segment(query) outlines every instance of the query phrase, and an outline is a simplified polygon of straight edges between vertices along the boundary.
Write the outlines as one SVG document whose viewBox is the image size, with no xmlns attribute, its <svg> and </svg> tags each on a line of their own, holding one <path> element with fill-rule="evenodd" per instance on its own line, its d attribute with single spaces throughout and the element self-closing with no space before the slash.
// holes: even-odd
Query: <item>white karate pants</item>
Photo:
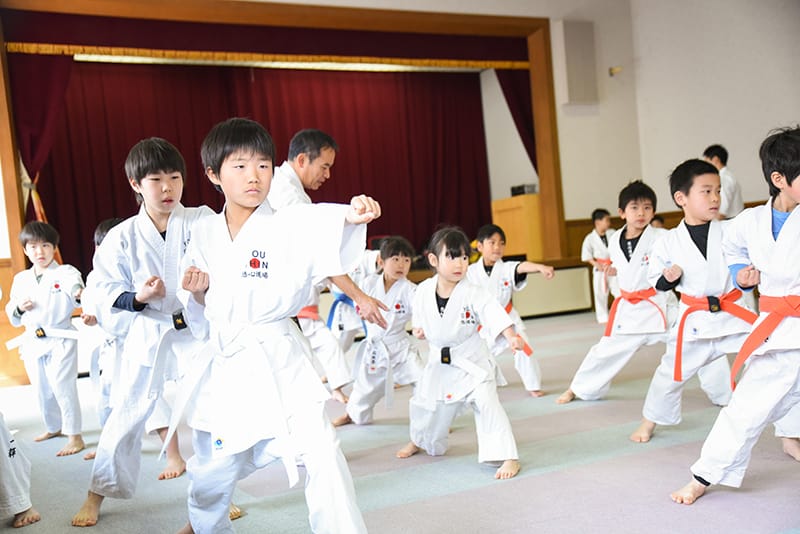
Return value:
<svg viewBox="0 0 800 534">
<path fill-rule="evenodd" d="M 54 433 L 59 431 L 67 435 L 76 435 L 81 433 L 82 417 L 77 388 L 77 346 L 75 340 L 65 340 L 62 344 L 57 345 L 54 350 L 38 358 L 24 358 L 23 362 L 29 378 L 37 392 L 39 404 L 47 432 Z"/>
<path fill-rule="evenodd" d="M 3 447 L 0 451 L 0 518 L 10 517 L 31 508 L 30 491 L 30 476 L 31 466 L 30 462 L 21 449 L 19 444 L 11 434 L 4 420 L 2 412 L 0 414 L 0 443 Z"/>
<path fill-rule="evenodd" d="M 331 389 L 336 389 L 352 382 L 352 375 L 344 354 L 337 340 L 333 334 L 321 320 L 301 318 L 299 322 L 303 333 L 309 341 L 313 354 L 317 361 L 322 367 Z"/>
</svg>

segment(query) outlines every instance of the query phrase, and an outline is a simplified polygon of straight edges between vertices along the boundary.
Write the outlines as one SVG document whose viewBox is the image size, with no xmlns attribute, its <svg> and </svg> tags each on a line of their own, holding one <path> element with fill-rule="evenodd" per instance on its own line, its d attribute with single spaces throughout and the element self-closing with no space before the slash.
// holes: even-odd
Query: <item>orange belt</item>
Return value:
<svg viewBox="0 0 800 534">
<path fill-rule="evenodd" d="M 719 297 L 710 296 L 700 297 L 694 297 L 684 294 L 681 295 L 681 302 L 689 306 L 682 315 L 678 327 L 677 344 L 676 348 L 674 374 L 674 381 L 678 382 L 682 381 L 682 352 L 683 338 L 685 323 L 689 315 L 698 311 L 709 311 L 713 313 L 723 311 L 735 316 L 751 324 L 755 322 L 758 317 L 755 313 L 735 303 L 741 297 L 742 293 L 739 289 L 735 289 Z"/>
<path fill-rule="evenodd" d="M 612 331 L 614 321 L 618 305 L 621 300 L 626 300 L 634 304 L 636 304 L 642 301 L 646 301 L 653 305 L 658 310 L 662 317 L 666 329 L 666 318 L 663 311 L 651 298 L 656 295 L 656 290 L 652 287 L 647 289 L 631 292 L 620 290 L 620 296 L 616 298 L 613 302 L 609 312 L 609 319 L 603 336 L 610 336 Z"/>
<path fill-rule="evenodd" d="M 786 317 L 800 317 L 800 295 L 790 295 L 783 297 L 773 297 L 761 295 L 759 299 L 759 309 L 764 312 L 768 312 L 767 316 L 747 337 L 735 359 L 731 369 L 731 387 L 735 389 L 735 378 L 747 359 L 771 334 Z"/>
<path fill-rule="evenodd" d="M 601 281 L 601 290 L 604 294 L 608 292 L 608 276 L 607 271 L 603 271 L 603 277 Z M 611 258 L 594 258 L 594 262 L 610 267 L 612 263 Z"/>
<path fill-rule="evenodd" d="M 522 351 L 527 355 L 525 356 L 531 356 L 533 352 L 532 348 L 530 346 L 527 342 L 524 342 L 524 338 L 519 334 L 516 336 L 523 340 L 524 344 Z M 507 304 L 504 309 L 505 309 L 506 313 L 510 314 L 513 309 L 513 303 L 510 299 Z M 478 325 L 478 331 L 482 330 L 482 325 Z"/>
<path fill-rule="evenodd" d="M 307 319 L 320 320 L 319 309 L 317 305 L 310 305 L 312 306 L 307 306 L 301 309 L 296 316 L 299 318 Z"/>
</svg>

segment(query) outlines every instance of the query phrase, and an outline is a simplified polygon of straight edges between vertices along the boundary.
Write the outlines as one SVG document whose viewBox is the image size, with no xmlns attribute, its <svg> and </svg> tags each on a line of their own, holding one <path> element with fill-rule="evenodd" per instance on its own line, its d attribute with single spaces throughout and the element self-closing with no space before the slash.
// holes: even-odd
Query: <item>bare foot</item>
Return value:
<svg viewBox="0 0 800 534">
<path fill-rule="evenodd" d="M 186 464 L 182 457 L 178 456 L 177 458 L 168 458 L 166 468 L 158 475 L 158 480 L 165 480 L 177 478 L 183 474 L 186 470 Z"/>
<path fill-rule="evenodd" d="M 67 444 L 55 455 L 58 456 L 66 456 L 70 455 L 75 454 L 85 449 L 85 444 L 80 434 L 76 435 L 69 435 Z"/>
<path fill-rule="evenodd" d="M 405 446 L 396 452 L 396 457 L 399 458 L 404 459 L 412 456 L 417 453 L 421 450 L 414 442 L 410 442 Z"/>
<path fill-rule="evenodd" d="M 706 486 L 693 479 L 689 483 L 682 488 L 670 494 L 671 499 L 676 503 L 689 505 L 693 504 L 696 500 L 704 494 L 706 490 Z"/>
<path fill-rule="evenodd" d="M 643 443 L 650 441 L 657 423 L 655 423 L 645 418 L 643 418 L 638 428 L 630 435 L 629 439 L 634 442 Z"/>
<path fill-rule="evenodd" d="M 333 390 L 331 394 L 333 399 L 343 404 L 347 403 L 349 399 L 347 395 L 344 394 L 342 390 L 343 386 Z"/>
<path fill-rule="evenodd" d="M 87 527 L 96 525 L 99 515 L 100 507 L 103 501 L 104 497 L 89 490 L 87 498 L 81 508 L 72 520 L 72 526 Z"/>
<path fill-rule="evenodd" d="M 13 527 L 18 528 L 26 526 L 34 523 L 40 521 L 41 517 L 39 513 L 32 507 L 24 511 L 16 514 L 15 514 L 13 522 Z"/>
<path fill-rule="evenodd" d="M 95 459 L 96 455 L 96 449 L 95 451 L 91 451 L 86 453 L 83 458 L 85 459 L 83 460 L 91 460 Z"/>
<path fill-rule="evenodd" d="M 49 433 L 51 432 L 46 432 L 34 438 L 34 441 L 37 442 L 48 440 L 55 437 L 62 436 L 61 431 L 56 431 L 58 432 Z"/>
<path fill-rule="evenodd" d="M 783 451 L 794 459 L 800 462 L 800 438 L 794 437 L 782 437 Z"/>
<path fill-rule="evenodd" d="M 570 389 L 568 389 L 560 395 L 556 400 L 556 404 L 566 404 L 574 400 L 575 400 L 576 396 L 574 392 Z"/>
<path fill-rule="evenodd" d="M 531 390 L 533 391 L 529 391 L 530 396 L 536 398 L 544 396 L 545 393 L 541 390 Z"/>
<path fill-rule="evenodd" d="M 342 426 L 353 423 L 353 422 L 352 418 L 347 414 L 345 414 L 337 418 L 332 421 L 333 426 L 336 427 Z"/>
<path fill-rule="evenodd" d="M 519 461 L 515 459 L 505 460 L 501 466 L 497 470 L 495 474 L 495 479 L 508 479 L 513 477 L 517 475 L 520 470 L 520 465 Z"/>
<path fill-rule="evenodd" d="M 326 375 L 322 375 L 324 376 L 321 376 L 321 381 L 323 384 L 327 384 L 328 383 L 328 379 Z"/>
<path fill-rule="evenodd" d="M 177 533 L 178 534 L 194 534 L 194 532 L 192 528 L 190 523 L 186 522 L 188 523 L 182 527 Z"/>
<path fill-rule="evenodd" d="M 229 519 L 232 521 L 237 519 L 241 517 L 242 515 L 242 511 L 238 506 L 233 503 L 230 503 L 229 508 Z"/>
</svg>

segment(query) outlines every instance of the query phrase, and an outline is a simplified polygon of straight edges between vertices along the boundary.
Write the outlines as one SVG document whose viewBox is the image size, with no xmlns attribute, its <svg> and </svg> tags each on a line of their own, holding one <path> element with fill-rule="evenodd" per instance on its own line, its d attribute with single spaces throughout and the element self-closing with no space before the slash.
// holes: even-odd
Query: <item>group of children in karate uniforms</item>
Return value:
<svg viewBox="0 0 800 534">
<path fill-rule="evenodd" d="M 407 280 L 413 249 L 402 237 L 386 238 L 376 263 L 380 271 L 360 279 L 360 287 L 342 274 L 364 268 L 365 224 L 380 216 L 381 206 L 368 196 L 353 197 L 350 205 L 312 205 L 304 199 L 274 207 L 267 196 L 287 173 L 290 187 L 325 181 L 333 158 L 307 158 L 308 150 L 293 154 L 273 179 L 274 144 L 261 125 L 247 119 L 230 119 L 213 127 L 202 145 L 202 161 L 208 180 L 226 196 L 221 213 L 180 205 L 185 169 L 176 149 L 157 137 L 140 142 L 131 152 L 125 167 L 132 189 L 143 201 L 139 214 L 113 228 L 96 253 L 88 290 L 97 322 L 113 335 L 123 329 L 111 326 L 121 317 L 128 318 L 117 394 L 100 437 L 87 500 L 72 522 L 79 527 L 96 524 L 104 497 L 131 498 L 136 487 L 143 430 L 158 429 L 168 456 L 167 478 L 184 472 L 174 429 L 184 415 L 192 431 L 194 455 L 189 461 L 188 523 L 181 532 L 231 532 L 231 496 L 237 481 L 273 461 L 281 460 L 292 486 L 299 480 L 297 465 L 305 465 L 309 521 L 313 532 L 366 532 L 349 471 L 324 405 L 331 396 L 316 371 L 314 346 L 292 320 L 313 302 L 316 286 L 333 277 L 371 319 L 358 352 L 352 397 L 335 425 L 371 423 L 373 407 L 385 396 L 390 403 L 394 385 L 413 384 L 414 391 L 409 404 L 410 442 L 396 453 L 403 459 L 423 450 L 432 456 L 446 453 L 452 420 L 466 407 L 474 410 L 480 462 L 497 463 L 496 479 L 512 478 L 521 470 L 512 428 L 495 389 L 505 383 L 495 357 L 511 352 L 524 385 L 533 397 L 541 394 L 541 377 L 520 319 L 510 304 L 512 292 L 522 288 L 530 272 L 553 278 L 553 267 L 529 262 L 503 262 L 504 231 L 493 224 L 480 229 L 477 242 L 483 259 L 469 266 L 470 239 L 458 228 L 446 227 L 433 234 L 427 257 L 437 274 L 417 286 Z M 753 443 L 767 423 L 774 422 L 787 452 L 800 461 L 800 355 L 797 253 L 800 158 L 800 129 L 777 132 L 763 143 L 761 156 L 773 200 L 729 222 L 718 222 L 719 176 L 713 167 L 693 159 L 675 169 L 670 182 L 674 200 L 685 212 L 684 222 L 669 233 L 650 227 L 656 196 L 643 182 L 633 182 L 620 193 L 620 213 L 627 225 L 608 239 L 610 261 L 591 251 L 602 275 L 617 278 L 620 294 L 612 306 L 604 337 L 592 348 L 560 401 L 603 398 L 616 374 L 641 346 L 667 339 L 667 349 L 647 394 L 642 424 L 630 439 L 649 441 L 656 426 L 680 423 L 680 394 L 685 381 L 697 372 L 714 403 L 725 404 L 686 486 L 671 495 L 676 502 L 691 503 L 711 484 L 740 485 Z M 39 393 L 48 436 L 69 433 L 68 455 L 83 448 L 77 407 L 77 427 L 65 372 L 74 384 L 76 360 L 63 361 L 75 344 L 68 320 L 84 289 L 80 277 L 28 242 L 57 244 L 57 237 L 38 236 L 23 243 L 34 267 L 16 278 L 7 314 L 28 329 L 21 341 L 27 366 Z M 22 454 L 7 454 L 14 468 L 2 467 L 3 487 L 25 492 L 30 469 Z M 17 498 L 11 505 L 0 497 L 0 512 L 13 513 L 18 527 L 40 519 L 28 500 Z M 738 388 L 730 395 L 726 355 L 745 343 L 733 373 L 751 353 Z M 760 317 L 740 303 L 741 292 L 760 286 Z M 181 378 L 172 413 L 163 404 L 164 381 Z M 414 337 L 428 342 L 426 365 L 404 330 L 410 319 Z M 665 294 L 675 288 L 683 294 L 677 318 L 670 315 Z M 48 299 L 60 299 L 47 309 L 68 318 L 46 321 L 36 313 Z M 15 444 L 5 428 L 0 429 L 9 452 Z M 5 480 L 5 473 L 16 474 L 16 487 Z M 260 406 L 256 415 L 244 407 Z"/>
</svg>

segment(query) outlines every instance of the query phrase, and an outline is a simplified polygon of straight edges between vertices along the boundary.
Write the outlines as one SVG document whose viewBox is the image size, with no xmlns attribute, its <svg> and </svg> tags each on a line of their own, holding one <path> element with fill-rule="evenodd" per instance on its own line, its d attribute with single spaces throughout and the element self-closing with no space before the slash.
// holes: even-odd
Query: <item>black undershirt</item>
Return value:
<svg viewBox="0 0 800 534">
<path fill-rule="evenodd" d="M 628 261 L 630 261 L 632 255 L 641 237 L 641 234 L 634 238 L 628 240 L 625 236 L 625 232 L 620 232 L 620 246 L 623 253 Z"/>
</svg>

